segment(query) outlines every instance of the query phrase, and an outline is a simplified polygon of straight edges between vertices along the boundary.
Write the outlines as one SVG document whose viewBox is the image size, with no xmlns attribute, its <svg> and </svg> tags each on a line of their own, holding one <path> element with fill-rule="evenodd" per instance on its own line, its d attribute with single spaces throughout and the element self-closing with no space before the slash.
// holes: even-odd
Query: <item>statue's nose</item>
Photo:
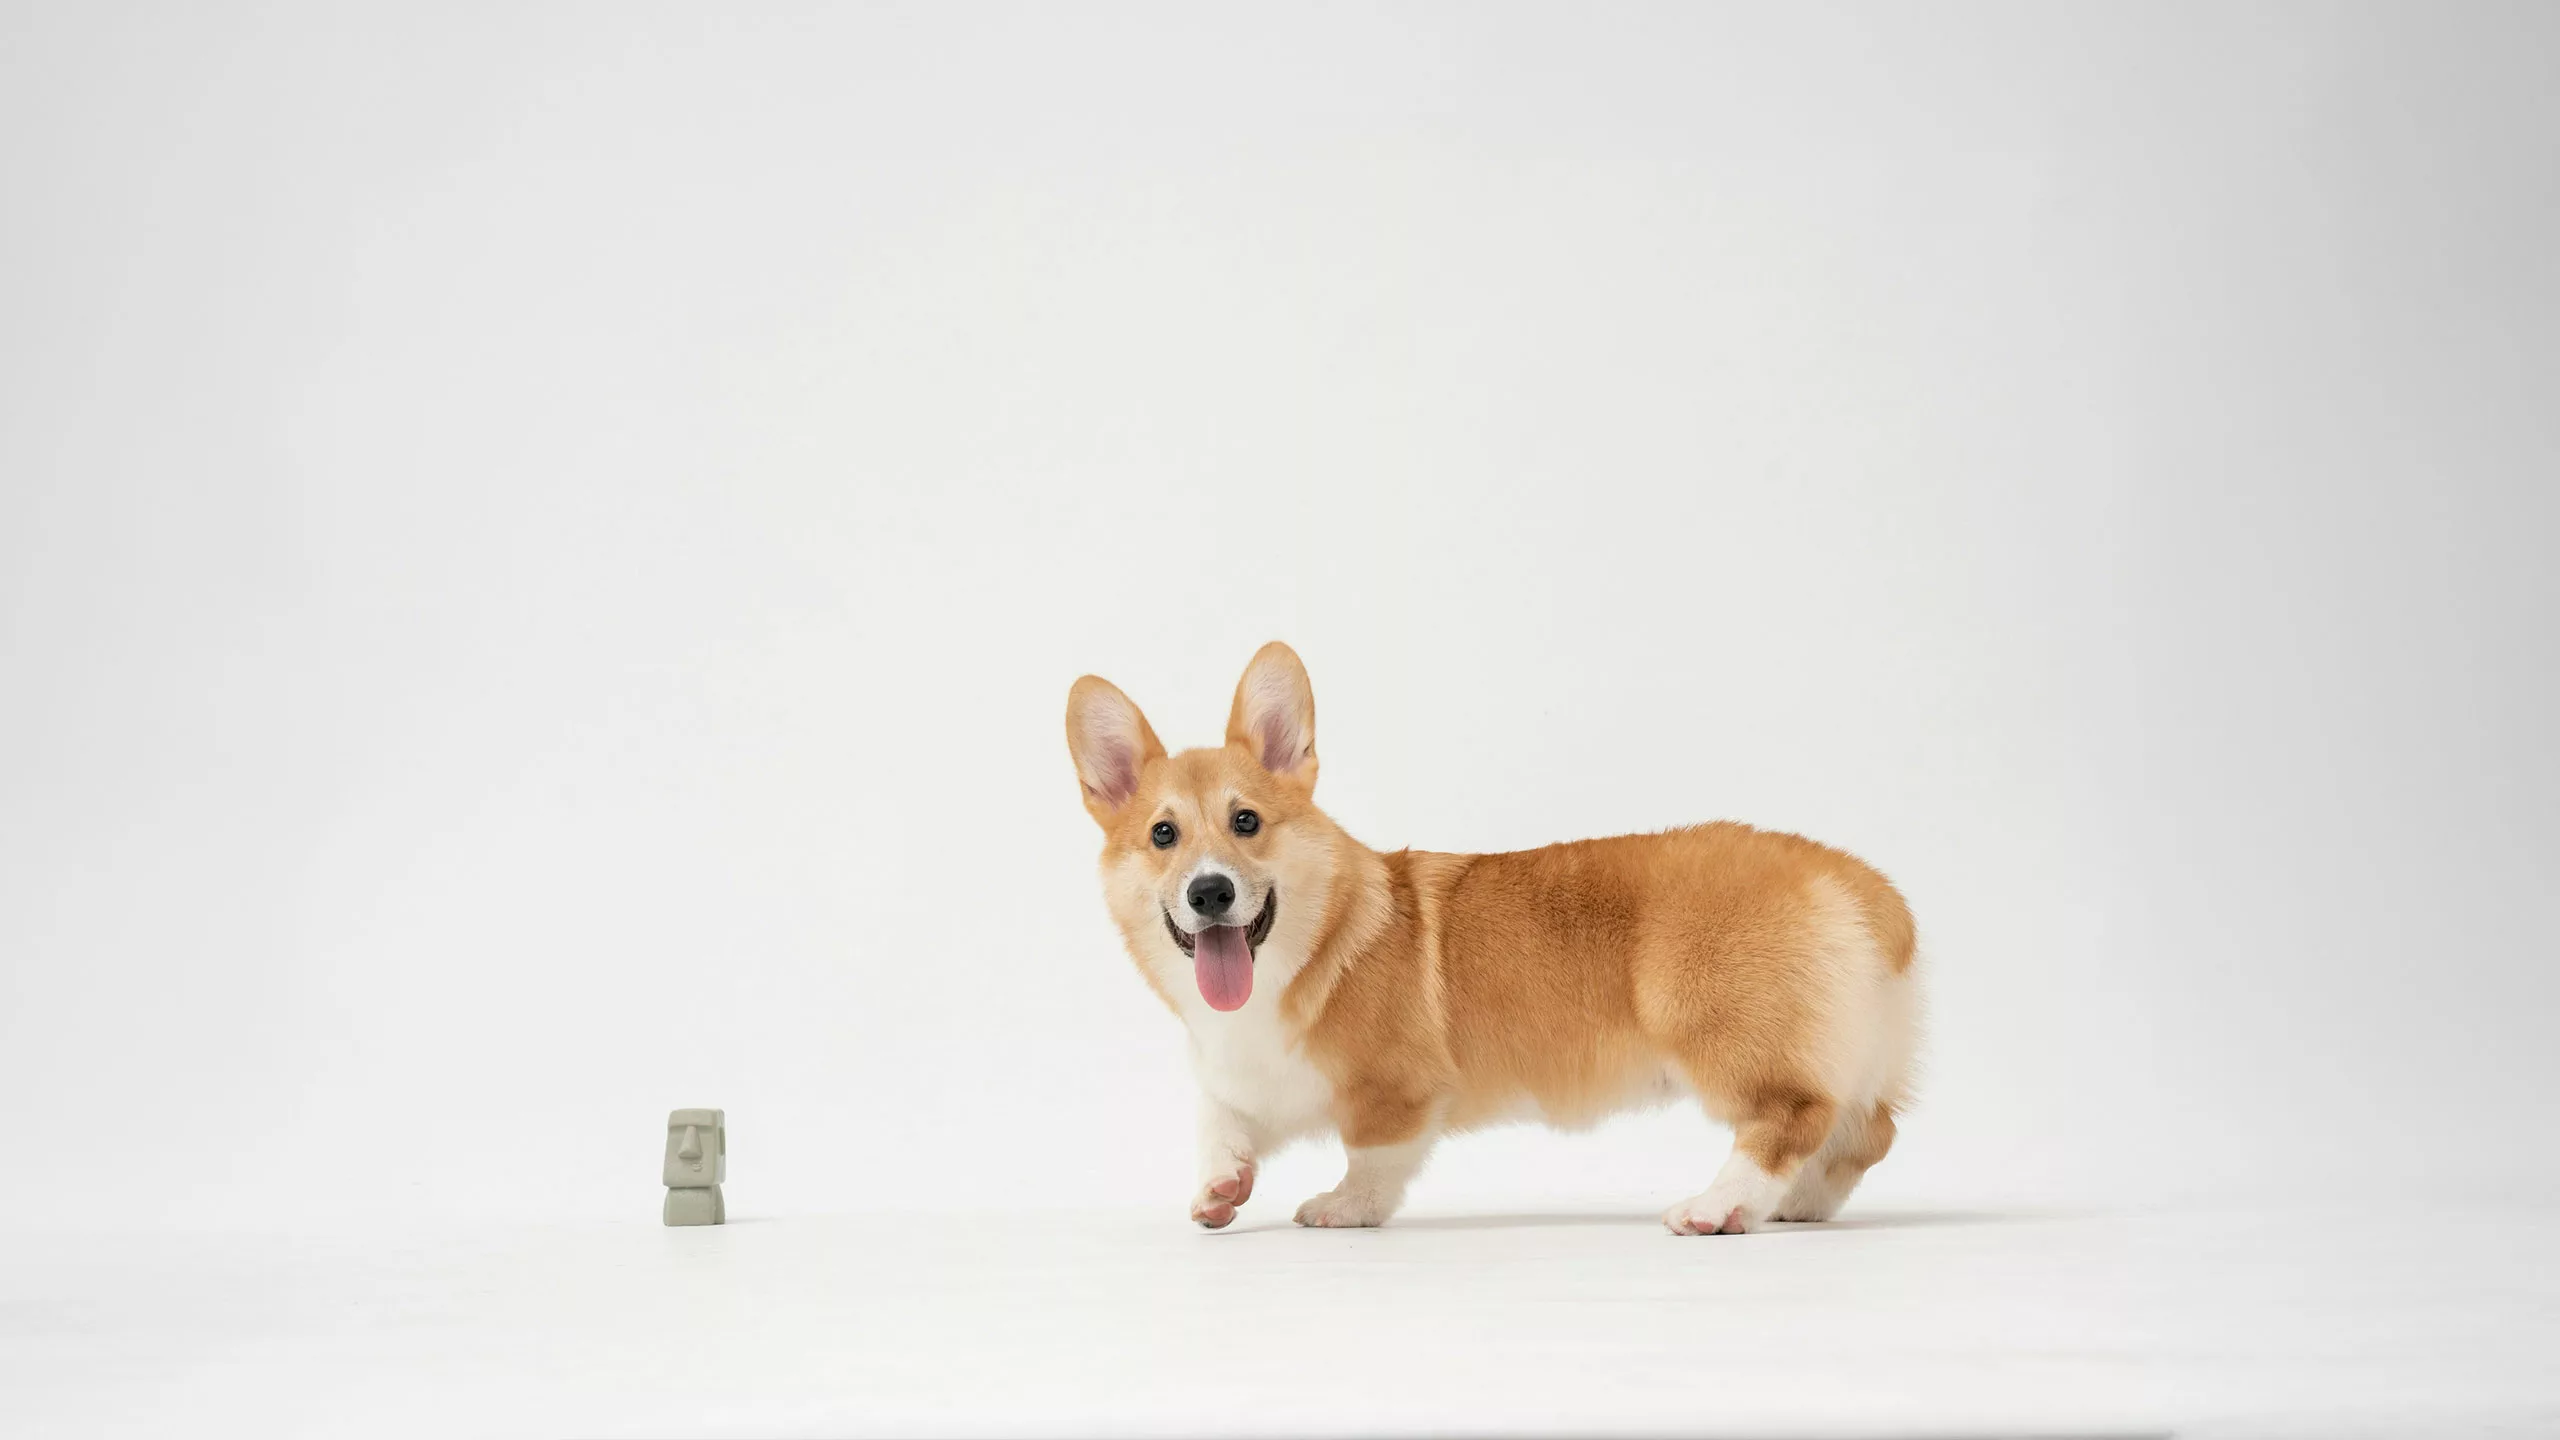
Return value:
<svg viewBox="0 0 2560 1440">
<path fill-rule="evenodd" d="M 697 1160 L 703 1155 L 699 1139 L 698 1127 L 687 1126 L 683 1140 L 677 1153 L 679 1158 L 689 1161 Z"/>
</svg>

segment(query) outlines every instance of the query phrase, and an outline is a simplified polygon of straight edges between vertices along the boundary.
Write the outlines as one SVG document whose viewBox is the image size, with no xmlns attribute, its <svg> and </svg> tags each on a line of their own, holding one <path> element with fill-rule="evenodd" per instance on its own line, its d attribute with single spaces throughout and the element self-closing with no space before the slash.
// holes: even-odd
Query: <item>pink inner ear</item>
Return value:
<svg viewBox="0 0 2560 1440">
<path fill-rule="evenodd" d="M 1108 805 L 1115 807 L 1125 803 L 1134 792 L 1136 784 L 1135 752 L 1124 745 L 1106 743 L 1098 747 L 1093 758 L 1098 785 L 1095 794 Z"/>
<path fill-rule="evenodd" d="M 1299 758 L 1299 749 L 1293 725 L 1283 717 L 1275 715 L 1266 718 L 1261 725 L 1261 762 L 1267 771 L 1282 773 L 1294 767 Z"/>
</svg>

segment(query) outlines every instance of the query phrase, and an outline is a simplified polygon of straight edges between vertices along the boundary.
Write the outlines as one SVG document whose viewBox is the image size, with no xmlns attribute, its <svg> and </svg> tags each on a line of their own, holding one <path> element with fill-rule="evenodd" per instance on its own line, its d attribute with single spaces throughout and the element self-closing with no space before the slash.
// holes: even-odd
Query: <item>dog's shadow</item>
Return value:
<svg viewBox="0 0 2560 1440">
<path fill-rule="evenodd" d="M 2073 1218 L 2063 1213 L 2010 1213 L 1954 1210 L 1938 1211 L 1913 1210 L 1860 1213 L 1826 1222 L 1776 1223 L 1759 1233 L 1769 1235 L 1806 1234 L 2019 1224 Z M 1659 1217 L 1653 1212 L 1593 1211 L 1464 1215 L 1420 1215 L 1394 1218 L 1385 1228 L 1394 1231 L 1465 1231 L 1579 1227 L 1660 1227 Z M 1285 1220 L 1230 1228 L 1218 1234 L 1271 1233 L 1301 1228 Z"/>
</svg>

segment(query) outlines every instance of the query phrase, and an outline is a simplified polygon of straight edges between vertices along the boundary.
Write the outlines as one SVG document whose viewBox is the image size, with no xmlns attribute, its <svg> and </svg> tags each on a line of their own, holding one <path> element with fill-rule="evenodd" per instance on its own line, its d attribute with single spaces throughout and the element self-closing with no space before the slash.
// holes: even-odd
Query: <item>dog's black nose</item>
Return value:
<svg viewBox="0 0 2560 1440">
<path fill-rule="evenodd" d="M 1206 918 L 1222 914 L 1232 906 L 1236 895 L 1234 882 L 1224 874 L 1208 873 L 1194 878 L 1187 888 L 1187 901 L 1191 908 Z"/>
</svg>

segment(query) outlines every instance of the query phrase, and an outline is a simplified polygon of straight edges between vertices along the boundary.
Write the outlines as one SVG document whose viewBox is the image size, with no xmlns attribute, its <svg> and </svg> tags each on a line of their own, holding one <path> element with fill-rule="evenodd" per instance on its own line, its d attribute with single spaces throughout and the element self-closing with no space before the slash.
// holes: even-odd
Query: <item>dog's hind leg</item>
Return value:
<svg viewBox="0 0 2560 1440">
<path fill-rule="evenodd" d="M 1855 1110 L 1841 1117 L 1819 1150 L 1802 1166 L 1770 1218 L 1781 1221 L 1827 1221 L 1835 1215 L 1869 1168 L 1886 1156 L 1893 1143 L 1897 1129 L 1891 1104 L 1879 1101 L 1870 1108 Z"/>
<path fill-rule="evenodd" d="M 1667 1228 L 1680 1235 L 1743 1234 L 1764 1227 L 1810 1160 L 1824 1144 L 1837 1116 L 1836 1102 L 1806 1085 L 1780 1085 L 1764 1088 L 1736 1106 L 1735 1146 L 1707 1189 L 1669 1208 L 1662 1217 Z"/>
</svg>

